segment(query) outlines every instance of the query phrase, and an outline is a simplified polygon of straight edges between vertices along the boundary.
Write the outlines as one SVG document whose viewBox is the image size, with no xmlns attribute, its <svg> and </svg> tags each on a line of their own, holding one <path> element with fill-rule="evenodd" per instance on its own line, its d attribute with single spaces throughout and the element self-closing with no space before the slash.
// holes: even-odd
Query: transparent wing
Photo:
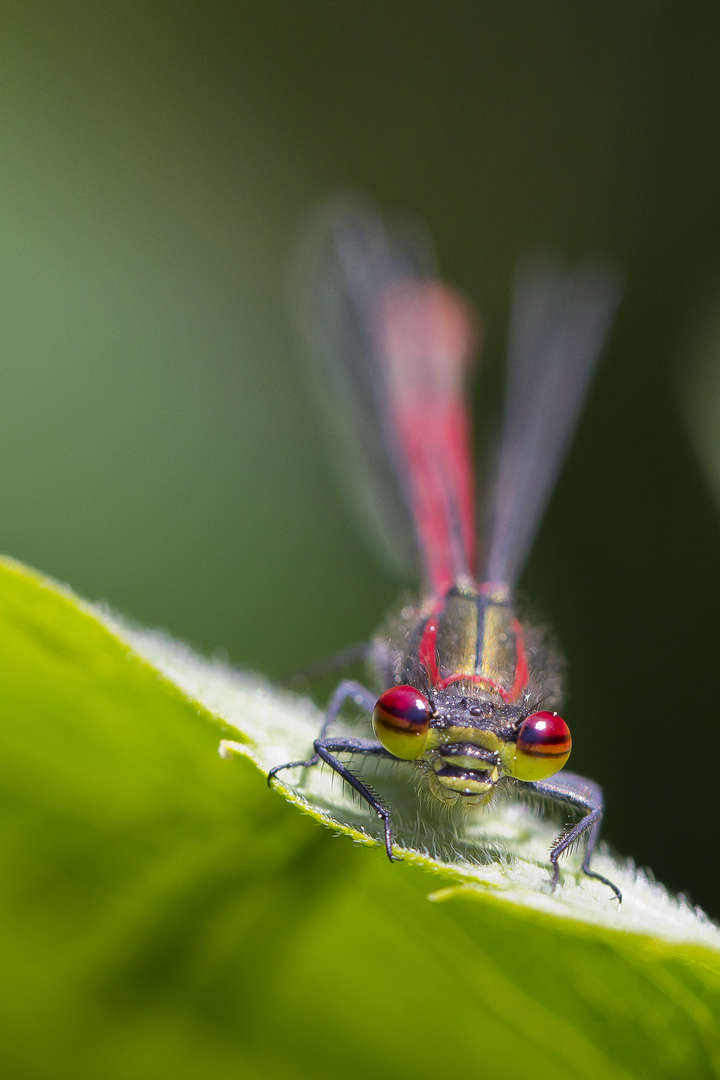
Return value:
<svg viewBox="0 0 720 1080">
<path fill-rule="evenodd" d="M 533 259 L 519 264 L 514 281 L 504 419 L 499 447 L 486 580 L 514 586 L 526 560 L 544 510 L 555 483 L 621 293 L 619 273 L 603 262 L 584 262 L 567 273 L 554 261 Z"/>
<path fill-rule="evenodd" d="M 475 548 L 473 491 L 469 427 L 464 390 L 465 374 L 474 343 L 472 322 L 463 301 L 436 280 L 430 245 L 417 227 L 396 227 L 390 232 L 374 207 L 354 199 L 332 203 L 318 215 L 302 251 L 298 276 L 301 317 L 318 397 L 335 444 L 334 458 L 357 513 L 374 534 L 391 565 L 420 570 L 432 592 L 442 592 L 456 579 L 472 575 Z"/>
</svg>

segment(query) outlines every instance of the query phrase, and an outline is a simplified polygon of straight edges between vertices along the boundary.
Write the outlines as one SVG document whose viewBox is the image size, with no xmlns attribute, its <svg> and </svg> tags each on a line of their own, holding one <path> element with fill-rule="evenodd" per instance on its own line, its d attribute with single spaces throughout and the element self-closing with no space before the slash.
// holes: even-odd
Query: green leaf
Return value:
<svg viewBox="0 0 720 1080">
<path fill-rule="evenodd" d="M 319 770 L 288 775 L 298 786 L 269 791 L 262 770 L 308 750 L 319 719 L 311 704 L 200 657 L 158 635 L 129 628 L 16 563 L 0 563 L 2 730 L 0 933 L 0 1054 L 5 1076 L 19 1077 L 320 1077 L 460 1075 L 539 1078 L 712 1077 L 720 1075 L 720 934 L 708 921 L 604 855 L 599 867 L 622 886 L 626 899 L 620 911 L 600 885 L 579 883 L 570 863 L 557 896 L 550 895 L 542 846 L 548 825 L 519 814 L 456 830 L 441 820 L 430 830 L 412 822 L 404 777 L 381 779 L 396 786 L 404 862 L 391 865 L 373 839 L 375 823 Z M 237 761 L 217 754 L 220 737 Z M 333 828 L 320 827 L 293 802 Z M 349 832 L 361 845 L 331 833 Z"/>
</svg>

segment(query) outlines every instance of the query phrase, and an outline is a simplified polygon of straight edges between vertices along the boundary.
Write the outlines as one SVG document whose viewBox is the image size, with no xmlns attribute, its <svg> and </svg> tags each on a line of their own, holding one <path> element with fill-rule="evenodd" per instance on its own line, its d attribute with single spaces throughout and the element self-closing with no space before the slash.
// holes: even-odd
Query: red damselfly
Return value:
<svg viewBox="0 0 720 1080">
<path fill-rule="evenodd" d="M 617 275 L 603 263 L 586 261 L 567 272 L 551 259 L 527 261 L 518 268 L 514 287 L 504 414 L 478 553 L 470 426 L 464 382 L 477 337 L 466 302 L 437 279 L 429 243 L 415 226 L 387 226 L 373 206 L 355 200 L 334 204 L 322 213 L 307 244 L 303 316 L 321 399 L 343 452 L 336 455 L 365 516 L 397 561 L 412 562 L 425 584 L 421 599 L 390 618 L 367 651 L 380 693 L 347 679 L 336 688 L 310 757 L 273 768 L 268 782 L 281 770 L 327 763 L 382 819 L 387 856 L 394 859 L 391 810 L 351 767 L 354 756 L 410 761 L 434 798 L 457 807 L 485 805 L 500 793 L 529 795 L 572 807 L 580 818 L 555 841 L 549 853 L 553 888 L 559 880 L 559 857 L 580 840 L 585 840 L 584 873 L 607 884 L 620 900 L 618 888 L 590 867 L 603 815 L 603 796 L 596 783 L 562 770 L 571 750 L 571 732 L 557 711 L 561 702 L 559 664 L 546 635 L 517 617 L 513 592 L 558 472 L 619 296 Z M 375 738 L 343 737 L 330 733 L 348 698 L 368 710 Z"/>
</svg>

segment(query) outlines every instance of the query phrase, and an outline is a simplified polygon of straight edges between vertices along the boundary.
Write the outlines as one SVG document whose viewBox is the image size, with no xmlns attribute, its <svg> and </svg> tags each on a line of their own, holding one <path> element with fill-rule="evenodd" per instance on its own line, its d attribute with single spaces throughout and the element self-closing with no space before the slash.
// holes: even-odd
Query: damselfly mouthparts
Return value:
<svg viewBox="0 0 720 1080">
<path fill-rule="evenodd" d="M 477 559 L 474 495 L 465 377 L 475 344 L 474 322 L 463 300 L 438 281 L 426 241 L 415 229 L 388 229 L 373 207 L 354 202 L 334 205 L 321 216 L 306 254 L 309 270 L 303 312 L 322 402 L 344 452 L 339 458 L 364 513 L 397 559 L 412 560 L 424 583 L 423 599 L 387 623 L 368 650 L 382 692 L 378 694 L 353 681 L 342 681 L 332 698 L 311 756 L 273 768 L 269 781 L 281 770 L 326 763 L 360 795 L 383 822 L 387 856 L 394 859 L 391 811 L 341 757 L 360 755 L 413 762 L 435 798 L 456 806 L 485 805 L 499 792 L 524 792 L 574 808 L 581 817 L 556 840 L 549 853 L 553 888 L 559 880 L 559 857 L 580 839 L 586 842 L 583 872 L 606 883 L 620 900 L 618 888 L 589 867 L 604 811 L 600 787 L 569 772 L 558 775 L 571 753 L 571 733 L 558 712 L 561 686 L 552 650 L 542 634 L 518 620 L 512 594 L 558 472 L 594 366 L 617 303 L 619 287 L 611 269 L 589 261 L 566 273 L 551 261 L 526 263 L 517 272 L 513 302 L 504 417 L 481 549 Z M 350 697 L 370 713 L 375 739 L 332 736 L 331 731 L 344 702 Z"/>
</svg>

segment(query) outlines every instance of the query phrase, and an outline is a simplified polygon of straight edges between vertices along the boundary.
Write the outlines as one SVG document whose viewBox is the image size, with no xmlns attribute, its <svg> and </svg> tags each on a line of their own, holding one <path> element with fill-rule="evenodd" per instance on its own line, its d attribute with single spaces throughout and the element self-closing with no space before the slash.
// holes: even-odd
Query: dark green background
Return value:
<svg viewBox="0 0 720 1080">
<path fill-rule="evenodd" d="M 720 519 L 692 447 L 682 388 L 693 375 L 692 342 L 720 283 L 720 9 L 715 3 L 303 3 L 6 4 L 0 29 L 0 456 L 0 548 L 148 624 L 159 624 L 203 649 L 276 675 L 368 636 L 397 592 L 361 541 L 332 483 L 292 331 L 284 320 L 284 272 L 293 234 L 317 199 L 346 186 L 366 191 L 385 208 L 409 211 L 425 220 L 436 236 L 443 273 L 470 296 L 485 316 L 484 376 L 475 390 L 480 418 L 499 387 L 511 269 L 521 251 L 548 244 L 572 256 L 596 250 L 615 256 L 628 274 L 625 303 L 568 463 L 522 584 L 555 629 L 569 656 L 574 768 L 602 782 L 608 797 L 607 838 L 719 916 L 717 841 L 720 705 L 718 701 Z"/>
</svg>

